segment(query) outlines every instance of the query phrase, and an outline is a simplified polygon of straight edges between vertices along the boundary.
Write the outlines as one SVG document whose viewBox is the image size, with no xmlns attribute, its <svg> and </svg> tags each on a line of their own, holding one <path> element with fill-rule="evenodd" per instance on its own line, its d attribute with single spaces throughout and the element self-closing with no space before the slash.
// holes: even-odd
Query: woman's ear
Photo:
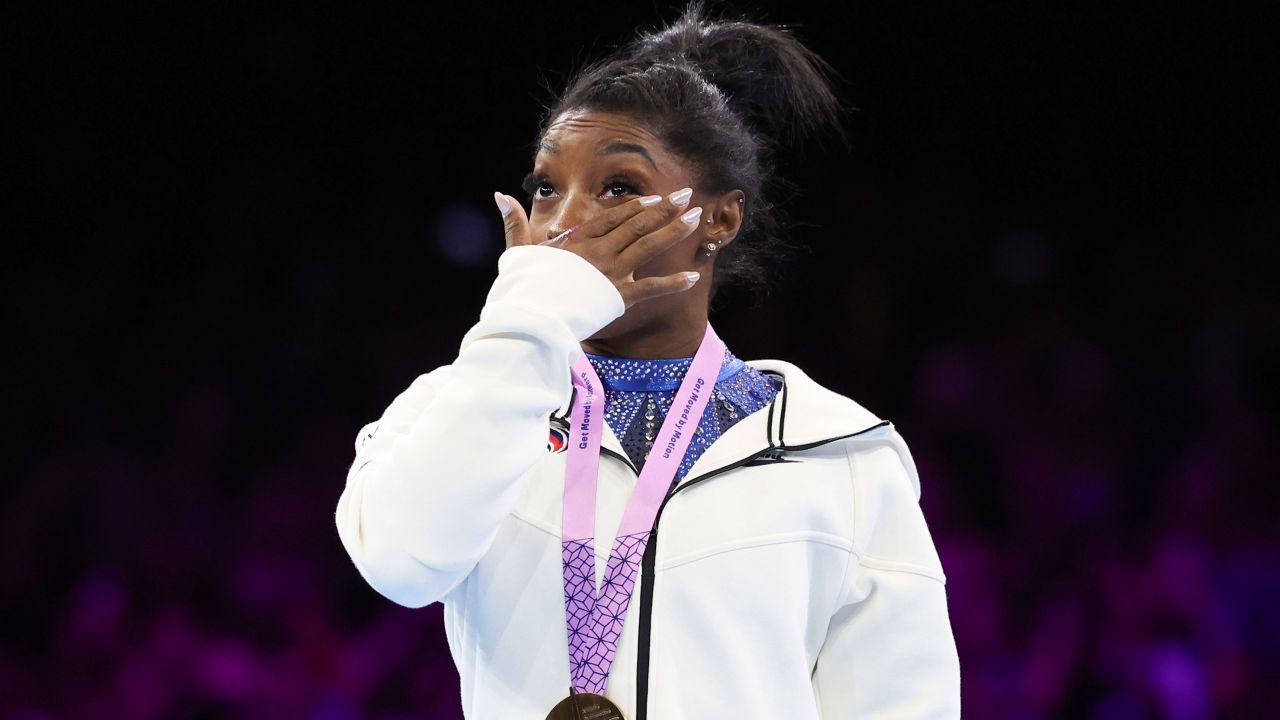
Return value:
<svg viewBox="0 0 1280 720">
<path fill-rule="evenodd" d="M 745 202 L 745 194 L 740 190 L 734 190 L 722 196 L 708 208 L 712 211 L 710 216 L 704 219 L 704 233 L 708 242 L 713 243 L 718 247 L 724 247 L 734 240 L 741 227 Z"/>
</svg>

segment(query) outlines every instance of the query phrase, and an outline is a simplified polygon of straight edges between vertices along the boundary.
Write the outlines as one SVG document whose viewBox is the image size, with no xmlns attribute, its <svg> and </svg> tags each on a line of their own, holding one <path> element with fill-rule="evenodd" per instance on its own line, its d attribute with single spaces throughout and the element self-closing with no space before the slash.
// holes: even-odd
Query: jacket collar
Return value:
<svg viewBox="0 0 1280 720">
<path fill-rule="evenodd" d="M 857 434 L 887 423 L 856 402 L 817 383 L 794 364 L 779 360 L 764 359 L 746 361 L 749 365 L 767 374 L 782 378 L 782 386 L 770 405 L 747 416 L 724 432 L 691 467 L 681 484 L 697 477 L 721 471 L 769 450 L 799 450 Z M 631 465 L 620 443 L 606 423 L 602 435 L 602 450 L 609 451 Z M 573 399 L 572 393 L 555 414 L 556 419 L 567 422 Z"/>
<path fill-rule="evenodd" d="M 720 471 L 768 450 L 800 450 L 861 432 L 884 422 L 857 403 L 820 385 L 794 364 L 779 360 L 762 359 L 748 361 L 749 365 L 764 373 L 782 378 L 782 386 L 770 405 L 746 417 L 727 431 L 703 453 L 684 478 L 682 484 L 703 475 Z"/>
</svg>

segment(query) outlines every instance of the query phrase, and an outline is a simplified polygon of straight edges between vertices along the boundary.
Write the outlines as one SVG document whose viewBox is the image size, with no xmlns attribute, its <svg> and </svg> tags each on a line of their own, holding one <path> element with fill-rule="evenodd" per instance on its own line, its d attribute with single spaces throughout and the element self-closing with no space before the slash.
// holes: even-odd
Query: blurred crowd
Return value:
<svg viewBox="0 0 1280 720">
<path fill-rule="evenodd" d="M 0 484 L 0 720 L 169 719 L 442 720 L 461 717 L 457 674 L 445 643 L 440 605 L 410 611 L 367 587 L 339 542 L 333 516 L 359 431 L 419 374 L 450 360 L 482 304 L 502 241 L 490 191 L 513 192 L 529 168 L 520 141 L 533 138 L 534 82 L 591 56 L 595 39 L 621 38 L 654 19 L 649 5 L 535 8 L 486 4 L 410 4 L 391 13 L 329 8 L 92 5 L 31 3 L 6 23 L 17 134 L 6 148 L 6 260 L 0 267 L 6 316 L 6 481 Z M 1256 56 L 1277 46 L 1263 22 L 1220 5 L 1149 10 L 1118 2 L 1066 11 L 1054 4 L 831 3 L 767 3 L 781 22 L 799 21 L 856 92 L 855 151 L 777 157 L 784 176 L 800 185 L 793 234 L 803 251 L 777 269 L 779 292 L 753 307 L 754 287 L 730 296 L 711 317 L 738 357 L 785 359 L 897 425 L 919 465 L 924 511 L 944 566 L 967 718 L 1123 720 L 1280 717 L 1280 397 L 1271 386 L 1280 360 L 1280 233 L 1274 82 Z"/>
<path fill-rule="evenodd" d="M 1188 328 L 1187 352 L 1161 367 L 1146 365 L 1143 354 L 1104 348 L 1041 308 L 1031 310 L 1051 328 L 1030 337 L 993 333 L 990 339 L 934 343 L 915 362 L 893 419 L 912 447 L 923 481 L 922 503 L 947 573 L 951 616 L 961 658 L 965 715 L 974 718 L 1159 718 L 1260 717 L 1280 704 L 1280 615 L 1280 537 L 1272 512 L 1277 459 L 1270 420 L 1241 384 L 1240 350 L 1253 342 L 1209 319 Z M 290 361 L 299 351 L 284 338 L 236 357 L 183 350 L 180 334 L 173 340 L 169 403 L 151 424 L 121 423 L 128 410 L 108 408 L 86 379 L 69 378 L 49 396 L 59 432 L 39 446 L 3 507 L 5 643 L 0 651 L 0 711 L 12 719 L 97 718 L 459 718 L 457 675 L 446 648 L 439 605 L 413 611 L 384 600 L 363 583 L 338 542 L 331 518 L 363 415 L 317 411 L 298 399 L 321 391 Z M 266 374 L 256 384 L 237 374 L 237 361 Z M 391 379 L 376 391 L 352 382 L 351 395 L 398 390 Z"/>
</svg>

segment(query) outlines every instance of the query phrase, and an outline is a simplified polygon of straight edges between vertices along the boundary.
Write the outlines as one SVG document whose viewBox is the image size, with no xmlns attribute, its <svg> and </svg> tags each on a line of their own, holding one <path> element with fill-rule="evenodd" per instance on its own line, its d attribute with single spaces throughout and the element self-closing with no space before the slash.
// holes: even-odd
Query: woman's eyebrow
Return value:
<svg viewBox="0 0 1280 720">
<path fill-rule="evenodd" d="M 625 153 L 633 153 L 638 154 L 645 158 L 654 169 L 658 170 L 655 162 L 645 147 L 638 144 L 619 141 L 615 141 L 599 147 L 596 151 L 595 155 L 603 155 Z M 554 141 L 543 139 L 538 146 L 539 151 L 548 154 L 557 154 L 560 148 Z"/>
<path fill-rule="evenodd" d="M 634 153 L 639 154 L 644 157 L 655 170 L 657 170 L 656 164 L 645 147 L 639 144 L 622 142 L 613 142 L 597 149 L 596 154 L 601 155 L 624 153 Z"/>
</svg>

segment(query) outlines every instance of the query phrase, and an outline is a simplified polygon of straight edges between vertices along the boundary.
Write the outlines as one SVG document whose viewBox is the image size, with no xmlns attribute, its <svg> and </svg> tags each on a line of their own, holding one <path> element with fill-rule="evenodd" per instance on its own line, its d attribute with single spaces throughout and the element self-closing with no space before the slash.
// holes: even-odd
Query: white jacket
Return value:
<svg viewBox="0 0 1280 720">
<path fill-rule="evenodd" d="M 942 568 L 918 502 L 920 485 L 908 448 L 894 427 L 845 397 L 823 388 L 787 361 L 761 360 L 748 363 L 786 383 L 771 405 L 742 419 L 707 449 L 663 504 L 638 579 L 605 693 L 632 720 L 958 718 L 959 664 L 948 615 Z M 578 255 L 555 247 L 525 246 L 506 250 L 478 323 L 465 334 L 456 361 L 420 376 L 356 437 L 356 455 L 335 512 L 338 535 L 359 572 L 375 591 L 412 609 L 443 601 L 448 643 L 460 674 L 462 707 L 471 720 L 541 720 L 570 690 L 559 538 L 565 453 L 548 452 L 549 424 L 565 424 L 571 400 L 570 367 L 581 351 L 579 343 L 623 313 L 623 299 L 609 280 Z M 607 424 L 603 433 L 595 541 L 598 580 L 637 474 Z"/>
</svg>

